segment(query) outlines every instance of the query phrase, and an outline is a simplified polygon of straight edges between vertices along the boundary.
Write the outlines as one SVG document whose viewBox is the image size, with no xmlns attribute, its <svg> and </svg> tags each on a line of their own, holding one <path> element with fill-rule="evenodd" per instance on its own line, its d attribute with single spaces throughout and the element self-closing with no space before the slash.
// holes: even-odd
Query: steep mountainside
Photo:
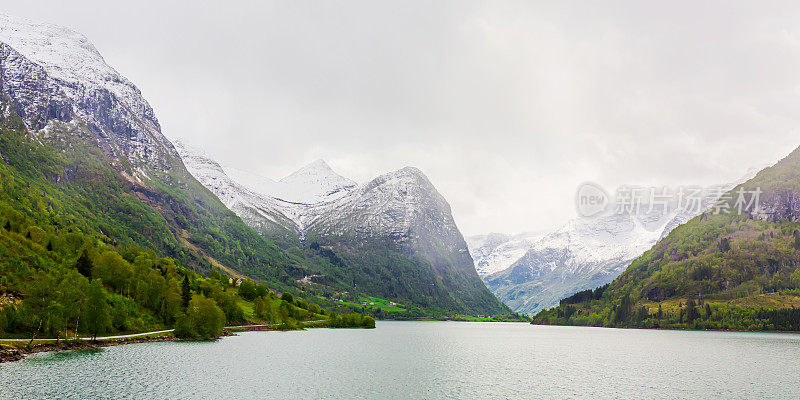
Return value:
<svg viewBox="0 0 800 400">
<path fill-rule="evenodd" d="M 217 164 L 188 146 L 178 145 L 190 171 L 246 222 L 267 237 L 286 236 L 286 232 L 292 232 L 300 239 L 294 244 L 310 257 L 320 256 L 329 263 L 316 270 L 309 269 L 307 282 L 344 291 L 408 302 L 436 313 L 495 314 L 509 312 L 485 287 L 476 273 L 465 242 L 452 217 L 449 205 L 420 170 L 409 167 L 382 175 L 360 186 L 334 172 L 324 161 L 317 161 L 277 182 L 238 171 L 234 175 L 245 176 L 243 184 L 237 183 Z"/>
<path fill-rule="evenodd" d="M 774 166 L 761 171 L 753 178 L 723 195 L 714 207 L 676 229 L 636 260 L 611 284 L 598 290 L 579 293 L 562 301 L 560 307 L 540 313 L 535 320 L 540 323 L 555 323 L 621 326 L 729 329 L 758 329 L 797 330 L 800 326 L 800 247 L 800 215 L 796 200 L 800 194 L 800 148 Z"/>
<path fill-rule="evenodd" d="M 171 143 L 163 136 L 153 110 L 135 86 L 108 65 L 84 36 L 65 28 L 0 15 L 0 92 L 2 96 L 2 133 L 0 150 L 6 170 L 3 176 L 4 220 L 42 220 L 65 229 L 77 229 L 88 234 L 98 234 L 123 246 L 141 246 L 178 259 L 182 264 L 201 271 L 218 268 L 234 276 L 242 274 L 283 287 L 296 284 L 291 275 L 300 262 L 257 234 L 189 174 Z"/>
<path fill-rule="evenodd" d="M 537 236 L 523 235 L 502 241 L 502 236 L 475 237 L 469 241 L 474 244 L 470 249 L 478 267 L 492 272 L 481 277 L 493 293 L 516 312 L 535 313 L 543 309 L 555 306 L 561 299 L 579 291 L 595 288 L 610 282 L 622 273 L 631 261 L 643 253 L 672 230 L 713 205 L 720 195 L 734 187 L 733 183 L 711 190 L 706 190 L 699 206 L 677 207 L 674 203 L 667 207 L 642 207 L 646 212 L 632 214 L 611 212 L 599 216 L 572 220 L 559 230 L 550 234 Z M 737 182 L 741 182 L 753 176 L 757 171 L 753 170 Z"/>
</svg>

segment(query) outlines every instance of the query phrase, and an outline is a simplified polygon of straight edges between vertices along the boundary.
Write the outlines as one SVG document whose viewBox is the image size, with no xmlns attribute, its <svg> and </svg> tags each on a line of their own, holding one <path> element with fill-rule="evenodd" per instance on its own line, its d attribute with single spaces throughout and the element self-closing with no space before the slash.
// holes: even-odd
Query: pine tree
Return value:
<svg viewBox="0 0 800 400">
<path fill-rule="evenodd" d="M 91 280 L 91 273 L 93 264 L 86 250 L 84 250 L 79 258 L 76 263 L 75 267 L 80 274 Z"/>
<path fill-rule="evenodd" d="M 699 313 L 696 308 L 694 300 L 690 299 L 687 302 L 686 313 L 686 317 L 687 323 L 692 323 L 692 322 L 700 317 Z"/>
<path fill-rule="evenodd" d="M 625 322 L 627 322 L 631 314 L 632 301 L 629 295 L 626 295 L 622 297 L 621 303 L 613 313 L 613 321 L 615 325 L 620 325 Z"/>
<path fill-rule="evenodd" d="M 191 290 L 189 282 L 188 275 L 185 275 L 182 284 L 182 295 L 181 293 L 182 301 L 182 310 L 186 310 L 188 306 L 191 299 Z"/>
</svg>

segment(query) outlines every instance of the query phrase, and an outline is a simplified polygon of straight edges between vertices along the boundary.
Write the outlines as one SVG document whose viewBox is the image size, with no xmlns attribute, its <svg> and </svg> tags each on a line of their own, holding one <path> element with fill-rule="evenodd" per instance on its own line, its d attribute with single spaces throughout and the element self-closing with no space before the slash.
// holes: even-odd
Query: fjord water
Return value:
<svg viewBox="0 0 800 400">
<path fill-rule="evenodd" d="M 212 342 L 170 343 L 150 343 L 111 347 L 98 350 L 36 354 L 20 362 L 0 365 L 0 399 L 80 398 L 205 399 L 239 398 L 294 399 L 405 399 L 626 398 L 800 398 L 800 334 L 625 330 L 596 328 L 535 326 L 509 323 L 414 322 L 379 322 L 376 330 L 344 330 L 316 329 L 300 332 L 250 332 Z"/>
</svg>

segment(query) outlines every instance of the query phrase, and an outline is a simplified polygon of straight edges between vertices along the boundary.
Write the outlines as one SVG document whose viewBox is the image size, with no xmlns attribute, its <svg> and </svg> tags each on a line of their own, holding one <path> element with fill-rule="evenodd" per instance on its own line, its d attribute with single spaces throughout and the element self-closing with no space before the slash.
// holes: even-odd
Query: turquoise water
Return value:
<svg viewBox="0 0 800 400">
<path fill-rule="evenodd" d="M 376 330 L 340 330 L 316 329 L 300 332 L 250 332 L 206 343 L 148 343 L 105 348 L 100 350 L 37 354 L 17 363 L 0 364 L 0 399 L 42 399 L 46 398 L 207 399 L 239 398 L 280 399 L 458 399 L 575 398 L 800 398 L 800 334 L 659 331 L 533 326 L 525 324 L 438 322 L 379 322 Z"/>
</svg>

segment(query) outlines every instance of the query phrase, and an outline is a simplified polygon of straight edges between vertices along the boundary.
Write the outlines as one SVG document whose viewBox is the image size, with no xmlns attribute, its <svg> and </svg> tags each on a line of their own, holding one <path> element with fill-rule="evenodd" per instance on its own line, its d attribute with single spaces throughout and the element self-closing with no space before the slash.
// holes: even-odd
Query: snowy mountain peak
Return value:
<svg viewBox="0 0 800 400">
<path fill-rule="evenodd" d="M 149 105 L 141 96 L 139 89 L 105 62 L 101 55 L 90 41 L 82 34 L 61 26 L 0 14 L 0 42 L 4 43 L 32 62 L 42 67 L 48 76 L 71 86 L 78 85 L 88 88 L 104 88 L 116 95 L 119 101 L 143 114 L 157 126 L 158 124 Z"/>
<path fill-rule="evenodd" d="M 317 159 L 289 175 L 281 179 L 279 182 L 291 184 L 316 184 L 322 180 L 328 180 L 343 186 L 354 186 L 356 183 L 338 174 L 322 159 Z"/>
<path fill-rule="evenodd" d="M 35 63 L 41 65 L 51 76 L 67 81 L 74 82 L 101 77 L 108 77 L 119 74 L 107 65 L 100 54 L 84 35 L 64 27 L 0 14 L 0 41 L 4 42 Z"/>
<path fill-rule="evenodd" d="M 313 204 L 335 200 L 356 187 L 357 183 L 338 174 L 323 160 L 318 159 L 278 181 L 283 187 L 263 194 L 273 195 L 284 201 L 308 204 Z"/>
<path fill-rule="evenodd" d="M 722 193 L 732 189 L 740 182 L 748 181 L 757 171 L 751 168 L 746 175 L 731 183 L 720 185 L 722 192 L 711 190 L 700 199 L 700 209 L 671 207 L 656 208 L 651 211 L 634 213 L 622 213 L 612 212 L 592 217 L 572 219 L 554 232 L 536 237 L 523 238 L 492 234 L 468 238 L 469 248 L 479 274 L 494 293 L 515 311 L 527 313 L 534 313 L 557 304 L 559 300 L 576 292 L 597 287 L 610 282 L 622 273 L 631 261 L 649 249 L 676 227 L 685 223 L 702 211 L 711 208 Z"/>
<path fill-rule="evenodd" d="M 423 179 L 426 181 L 428 180 L 427 176 L 419 169 L 415 167 L 407 166 L 390 174 L 397 176 L 404 176 L 411 177 L 419 179 Z"/>
<path fill-rule="evenodd" d="M 421 170 L 415 167 L 405 167 L 401 169 L 383 174 L 374 179 L 365 185 L 370 188 L 383 185 L 404 186 L 414 186 L 432 188 L 432 184 Z"/>
<path fill-rule="evenodd" d="M 288 176 L 280 180 L 283 181 L 291 181 L 308 175 L 315 174 L 336 174 L 333 169 L 324 159 L 318 158 L 305 166 L 292 173 Z"/>
<path fill-rule="evenodd" d="M 83 123 L 104 142 L 113 156 L 125 155 L 137 170 L 143 167 L 154 167 L 160 170 L 169 169 L 178 155 L 161 133 L 159 124 L 152 109 L 137 87 L 107 64 L 98 51 L 84 35 L 63 27 L 0 14 L 0 88 L 14 103 L 20 115 L 31 130 L 47 130 L 50 124 L 67 123 Z"/>
<path fill-rule="evenodd" d="M 393 296 L 406 286 L 405 280 L 429 271 L 433 280 L 423 285 L 428 297 L 455 290 L 452 298 L 466 298 L 463 304 L 498 303 L 480 281 L 464 239 L 454 221 L 449 204 L 419 169 L 410 167 L 387 173 L 359 185 L 335 173 L 325 162 L 318 160 L 277 182 L 228 167 L 216 168 L 216 162 L 188 152 L 192 148 L 178 146 L 189 171 L 204 185 L 216 195 L 247 224 L 264 236 L 299 245 L 307 244 L 310 250 L 331 246 L 326 250 L 348 255 L 347 260 L 335 261 L 335 267 L 348 271 L 362 268 L 359 260 L 365 260 L 371 269 L 366 273 L 380 285 L 391 285 Z M 398 257 L 410 257 L 410 262 L 400 262 Z"/>
</svg>

